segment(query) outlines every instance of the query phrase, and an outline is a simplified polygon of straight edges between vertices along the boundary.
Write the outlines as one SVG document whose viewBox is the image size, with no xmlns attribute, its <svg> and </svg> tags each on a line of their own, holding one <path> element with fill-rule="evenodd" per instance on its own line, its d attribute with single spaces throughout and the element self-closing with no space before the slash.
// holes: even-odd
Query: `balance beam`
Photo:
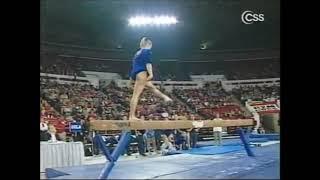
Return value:
<svg viewBox="0 0 320 180">
<path fill-rule="evenodd" d="M 195 121 L 189 120 L 162 121 L 135 121 L 113 120 L 99 120 L 91 121 L 90 124 L 90 129 L 93 130 L 132 130 L 155 129 L 183 129 L 196 128 L 219 127 L 226 127 L 233 126 L 237 127 L 242 126 L 250 126 L 254 125 L 253 119 L 240 119 L 236 120 L 200 120 Z"/>
</svg>

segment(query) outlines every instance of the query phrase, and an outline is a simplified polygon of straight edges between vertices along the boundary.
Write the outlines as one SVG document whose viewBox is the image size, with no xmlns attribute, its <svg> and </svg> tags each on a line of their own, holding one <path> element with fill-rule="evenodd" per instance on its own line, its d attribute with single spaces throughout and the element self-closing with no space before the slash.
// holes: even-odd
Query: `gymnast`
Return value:
<svg viewBox="0 0 320 180">
<path fill-rule="evenodd" d="M 146 87 L 150 90 L 156 95 L 161 98 L 166 102 L 171 102 L 172 100 L 171 98 L 164 94 L 160 91 L 153 85 L 151 81 L 153 78 L 153 74 L 151 56 L 152 40 L 146 37 L 143 37 L 140 42 L 140 48 L 136 53 L 133 59 L 132 64 L 132 68 L 130 73 L 130 77 L 131 81 L 134 81 L 134 85 L 133 94 L 130 103 L 129 121 L 130 120 L 141 120 L 135 116 L 139 98 L 144 88 Z"/>
</svg>

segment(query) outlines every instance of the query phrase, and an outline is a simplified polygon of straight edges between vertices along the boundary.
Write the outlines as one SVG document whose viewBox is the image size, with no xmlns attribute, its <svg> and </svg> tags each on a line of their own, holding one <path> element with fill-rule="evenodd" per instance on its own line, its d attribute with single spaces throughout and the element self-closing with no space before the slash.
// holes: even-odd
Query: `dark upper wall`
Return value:
<svg viewBox="0 0 320 180">
<path fill-rule="evenodd" d="M 183 55 L 191 49 L 198 49 L 201 41 L 209 41 L 209 49 L 219 50 L 224 49 L 268 48 L 279 48 L 280 24 L 280 2 L 276 0 L 190 0 L 163 1 L 147 0 L 124 1 L 122 0 L 113 1 L 109 0 L 70 0 L 66 1 L 52 0 L 41 0 L 41 35 L 42 41 L 56 42 L 60 43 L 80 45 L 96 48 L 114 48 L 120 43 L 125 50 L 130 52 L 135 50 L 138 44 L 139 37 L 146 35 L 151 37 L 154 41 L 154 47 L 160 55 L 165 55 L 169 52 L 178 55 Z M 176 26 L 159 28 L 153 27 L 139 28 L 127 27 L 127 18 L 135 14 L 172 14 L 177 16 L 180 21 Z M 246 10 L 250 10 L 265 14 L 265 22 L 248 25 L 244 25 L 240 20 L 241 13 Z"/>
</svg>

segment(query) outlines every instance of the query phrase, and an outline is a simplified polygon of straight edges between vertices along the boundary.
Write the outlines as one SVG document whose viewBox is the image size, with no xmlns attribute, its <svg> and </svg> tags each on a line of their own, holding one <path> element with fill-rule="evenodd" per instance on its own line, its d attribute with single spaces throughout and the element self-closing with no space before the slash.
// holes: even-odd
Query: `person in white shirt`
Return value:
<svg viewBox="0 0 320 180">
<path fill-rule="evenodd" d="M 220 146 L 221 145 L 222 137 L 222 127 L 213 127 L 213 131 L 215 144 Z M 221 120 L 223 119 L 219 117 L 219 114 L 216 114 L 216 118 L 212 119 L 215 120 Z"/>
<path fill-rule="evenodd" d="M 163 143 L 161 146 L 161 154 L 164 155 L 168 155 L 177 153 L 176 149 L 172 143 L 170 141 L 166 135 L 162 135 Z"/>
<path fill-rule="evenodd" d="M 48 131 L 48 127 L 47 122 L 46 124 L 43 118 L 41 118 L 40 127 L 40 131 L 44 131 L 44 132 Z"/>
<path fill-rule="evenodd" d="M 252 132 L 253 134 L 257 134 L 258 133 L 258 129 L 261 125 L 260 124 L 260 117 L 258 113 L 256 112 L 254 112 L 253 115 L 253 117 L 256 123 L 256 125 L 253 130 Z"/>
<path fill-rule="evenodd" d="M 56 129 L 53 124 L 49 124 L 48 128 L 49 134 L 50 132 L 51 137 L 49 141 L 52 142 L 56 142 L 57 141 L 56 134 Z"/>
<path fill-rule="evenodd" d="M 48 126 L 44 119 L 45 118 L 41 118 L 40 127 L 40 141 L 48 141 L 49 139 L 48 130 Z"/>
</svg>

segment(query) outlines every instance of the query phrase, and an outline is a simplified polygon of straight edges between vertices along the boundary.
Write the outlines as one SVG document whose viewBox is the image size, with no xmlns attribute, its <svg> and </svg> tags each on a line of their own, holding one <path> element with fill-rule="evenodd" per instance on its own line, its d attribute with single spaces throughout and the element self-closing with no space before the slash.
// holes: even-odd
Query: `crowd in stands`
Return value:
<svg viewBox="0 0 320 180">
<path fill-rule="evenodd" d="M 202 115 L 206 118 L 210 118 L 211 119 L 216 117 L 216 114 L 220 114 L 220 118 L 234 119 L 243 118 L 245 117 L 244 112 L 240 109 L 239 105 L 232 100 L 232 95 L 223 90 L 223 89 L 219 83 L 208 83 L 204 88 L 196 89 L 173 89 L 173 93 L 187 104 L 197 112 Z"/>
<path fill-rule="evenodd" d="M 280 61 L 276 59 L 265 59 L 267 60 L 248 61 L 244 61 L 244 62 L 240 61 L 228 62 L 223 67 L 224 71 L 223 75 L 224 74 L 228 80 L 235 80 L 254 79 L 275 78 L 281 77 L 280 76 Z"/>
<path fill-rule="evenodd" d="M 70 84 L 58 84 L 57 82 L 49 81 L 41 86 L 41 98 L 46 99 L 55 110 L 67 119 L 74 117 L 83 119 L 87 119 L 90 117 L 97 118 L 96 111 L 98 102 L 100 93 L 94 87 L 90 85 Z"/>
<path fill-rule="evenodd" d="M 45 54 L 41 56 L 40 63 L 40 72 L 43 73 L 54 74 L 63 75 L 76 76 L 83 77 L 85 76 L 83 72 L 81 72 L 81 68 L 79 67 L 79 63 L 71 63 L 73 62 L 63 60 L 61 57 L 55 56 L 50 56 Z"/>
<path fill-rule="evenodd" d="M 57 139 L 62 141 L 66 141 L 68 130 L 68 124 L 64 117 L 59 114 L 47 101 L 41 98 L 40 99 L 40 113 L 41 111 L 40 118 L 41 121 L 40 126 L 40 140 L 47 140 L 51 139 L 51 133 L 53 133 L 57 135 Z"/>
<path fill-rule="evenodd" d="M 41 117 L 51 120 L 54 122 L 63 122 L 78 121 L 84 124 L 92 120 L 127 120 L 127 115 L 129 111 L 129 107 L 130 97 L 132 93 L 132 88 L 119 88 L 113 82 L 103 89 L 99 90 L 90 85 L 70 84 L 58 84 L 57 82 L 45 80 L 47 82 L 42 82 L 40 88 L 41 98 Z M 142 94 L 137 111 L 139 118 L 147 120 L 167 120 L 188 119 L 191 115 L 199 119 L 199 117 L 192 114 L 184 104 L 175 101 L 171 104 L 164 104 L 160 98 L 154 96 L 151 92 L 146 91 Z"/>
<path fill-rule="evenodd" d="M 250 66 L 245 67 L 241 68 L 238 66 L 234 66 L 238 68 L 237 69 L 228 71 L 229 72 L 225 74 L 228 80 L 237 80 L 256 79 L 274 78 L 278 78 L 280 76 L 280 72 L 279 71 L 275 71 L 272 65 L 270 66 L 264 67 L 257 70 L 254 67 Z M 249 68 L 251 69 L 248 69 Z"/>
<path fill-rule="evenodd" d="M 280 87 L 279 85 L 275 85 L 269 86 L 266 85 L 262 86 L 241 86 L 232 90 L 232 93 L 243 103 L 249 99 L 255 101 L 272 100 L 276 100 L 280 98 Z"/>
<path fill-rule="evenodd" d="M 132 88 L 124 87 L 117 87 L 114 82 L 110 83 L 106 88 L 100 90 L 90 85 L 70 84 L 60 84 L 50 81 L 41 84 L 42 109 L 47 109 L 42 113 L 54 118 L 63 118 L 69 121 L 78 119 L 83 122 L 93 120 L 127 120 L 128 117 L 130 97 L 132 93 Z M 145 120 L 175 120 L 188 119 L 215 118 L 215 114 L 219 113 L 221 118 L 230 118 L 232 119 L 243 118 L 244 115 L 239 106 L 232 99 L 231 95 L 224 91 L 219 83 L 211 83 L 200 89 L 174 89 L 173 94 L 167 93 L 174 101 L 169 104 L 165 104 L 160 98 L 145 90 L 141 96 L 137 110 L 138 117 Z"/>
<path fill-rule="evenodd" d="M 106 120 L 119 119 L 127 119 L 127 115 L 129 111 L 129 107 L 130 97 L 132 93 L 132 88 L 123 87 L 121 88 L 116 86 L 113 82 L 103 89 L 99 90 L 90 85 L 68 84 L 59 84 L 55 82 L 49 82 L 41 85 L 42 92 L 42 97 L 50 102 L 54 109 L 58 110 L 61 115 L 69 119 L 75 116 L 82 119 L 86 119 L 90 118 Z M 150 91 L 144 91 L 141 96 L 137 112 L 138 116 L 147 120 L 153 119 L 156 120 L 174 120 L 183 117 L 187 120 L 192 114 L 185 104 L 175 101 L 170 104 L 165 104 L 160 98 L 155 96 Z"/>
<path fill-rule="evenodd" d="M 101 90 L 90 85 L 70 84 L 61 84 L 51 81 L 42 79 L 40 83 L 40 92 L 41 96 L 40 101 L 40 135 L 41 141 L 55 140 L 66 141 L 73 141 L 94 142 L 89 133 L 89 124 L 91 120 L 128 120 L 129 105 L 132 93 L 132 87 L 119 87 L 113 82 Z M 230 93 L 226 92 L 219 83 L 208 83 L 204 88 L 196 89 L 174 89 L 172 93 L 165 92 L 173 99 L 173 102 L 166 104 L 159 98 L 155 96 L 149 91 L 144 91 L 140 99 L 137 109 L 137 116 L 143 120 L 186 120 L 213 119 L 219 117 L 223 119 L 239 119 L 248 117 L 234 100 L 233 94 L 243 102 L 249 99 L 254 100 L 261 100 L 273 98 L 279 99 L 280 94 L 280 90 L 279 86 L 261 86 L 263 87 L 243 86 L 235 89 Z M 215 62 L 209 63 L 205 66 L 201 63 L 189 63 L 180 62 L 181 66 L 187 65 L 186 68 L 175 67 L 171 72 L 166 72 L 168 64 L 161 64 L 162 68 L 154 66 L 155 73 L 154 80 L 171 81 L 176 81 L 189 80 L 191 74 L 188 70 L 194 71 L 194 74 L 224 74 L 229 80 L 248 79 L 254 79 L 279 77 L 278 60 L 272 61 L 252 61 L 243 63 L 242 61 Z M 41 54 L 40 72 L 54 74 L 77 76 L 85 76 L 82 71 L 113 72 L 120 73 L 126 80 L 130 69 L 130 59 L 127 61 L 112 61 L 96 59 L 80 59 L 72 57 L 60 57 L 55 55 Z M 138 150 L 141 155 L 145 155 L 146 152 L 153 152 L 160 151 L 165 154 L 174 153 L 176 150 L 187 149 L 191 147 L 195 148 L 198 137 L 198 129 L 178 129 L 163 131 L 155 130 L 137 131 L 131 133 L 136 136 L 131 142 L 138 142 Z M 70 122 L 76 122 L 81 124 L 83 129 L 82 133 L 76 133 L 70 132 L 69 125 Z M 119 133 L 115 136 L 111 136 L 109 140 L 116 144 L 119 139 Z M 125 153 L 129 155 L 132 150 L 128 147 Z M 190 132 L 190 137 L 187 136 L 187 132 Z M 186 142 L 192 142 L 188 145 Z"/>
<path fill-rule="evenodd" d="M 78 140 L 83 141 L 89 138 L 87 133 L 81 133 L 81 138 L 70 132 L 68 126 L 70 122 L 80 122 L 84 127 L 84 132 L 88 132 L 88 123 L 92 120 L 107 120 L 112 119 L 127 120 L 127 115 L 129 111 L 129 107 L 130 97 L 132 93 L 132 88 L 118 87 L 113 82 L 103 89 L 97 89 L 90 85 L 70 84 L 60 84 L 56 82 L 48 80 L 42 80 L 40 84 L 40 92 L 41 96 L 40 103 L 41 116 L 40 131 L 40 137 L 42 141 L 46 141 L 50 139 L 55 139 L 63 141 L 71 139 L 70 141 Z M 156 97 L 148 91 L 144 91 L 140 99 L 137 112 L 139 118 L 146 120 L 174 120 L 197 119 L 202 119 L 197 115 L 192 113 L 186 105 L 177 100 L 169 104 L 165 104 L 160 98 Z M 190 131 L 193 133 L 192 140 L 194 148 L 197 140 L 195 130 L 183 130 L 164 132 L 162 138 L 158 135 L 153 134 L 154 138 L 157 143 L 157 151 L 162 151 L 159 142 L 165 138 L 164 134 L 168 137 L 174 136 L 170 141 L 176 149 L 186 148 L 186 131 Z M 150 133 L 139 133 L 146 138 L 138 144 L 144 143 L 144 150 L 138 150 L 143 155 L 146 151 L 151 152 L 148 139 Z M 151 148 L 154 153 L 156 148 Z"/>
<path fill-rule="evenodd" d="M 186 119 L 193 114 L 188 110 L 187 106 L 183 104 L 178 101 L 174 101 L 169 104 L 165 104 L 162 99 L 159 98 L 149 91 L 144 91 L 141 96 L 137 110 L 137 116 L 145 120 L 176 120 L 181 117 L 183 117 Z M 106 88 L 105 92 L 112 98 L 112 102 L 118 105 L 118 112 L 120 109 L 120 114 L 128 114 L 129 110 L 129 106 L 130 98 L 132 93 L 132 89 L 127 87 L 119 88 L 112 84 Z"/>
<path fill-rule="evenodd" d="M 41 112 L 40 135 L 42 140 L 48 140 L 51 134 L 56 134 L 58 140 L 66 141 L 70 137 L 74 140 L 78 140 L 82 141 L 90 139 L 88 136 L 88 125 L 91 120 L 128 120 L 129 107 L 132 91 L 132 87 L 119 87 L 113 82 L 102 89 L 95 88 L 91 85 L 69 84 L 60 84 L 56 82 L 47 80 L 43 80 L 40 84 L 40 92 L 41 96 L 40 103 Z M 137 116 L 144 120 L 194 120 L 206 118 L 213 119 L 217 117 L 217 113 L 223 119 L 239 119 L 247 117 L 238 104 L 233 99 L 232 95 L 224 90 L 220 83 L 207 83 L 203 88 L 195 89 L 174 89 L 171 93 L 165 92 L 174 100 L 172 103 L 166 104 L 159 98 L 147 90 L 142 93 L 137 110 Z M 166 152 L 167 153 L 172 150 L 186 149 L 196 145 L 197 137 L 197 133 L 196 129 L 186 129 L 164 132 L 153 131 L 153 133 L 147 132 L 135 132 L 140 149 L 139 153 L 143 155 L 147 152 L 156 151 Z M 231 93 L 241 95 L 243 99 L 251 99 L 275 97 L 279 97 L 279 86 L 266 87 L 244 87 L 236 89 Z M 80 137 L 70 132 L 68 128 L 69 122 L 79 122 L 83 127 L 83 132 Z M 186 134 L 189 130 L 193 136 L 187 138 Z M 185 145 L 191 138 L 193 143 L 190 145 Z M 162 148 L 160 141 L 165 143 Z"/>
<path fill-rule="evenodd" d="M 225 75 L 226 79 L 231 80 L 238 80 L 255 79 L 276 78 L 280 77 L 280 61 L 277 59 L 266 59 L 264 60 L 253 60 L 225 61 L 215 62 L 199 63 L 195 61 L 192 63 L 185 63 L 185 69 L 189 70 L 189 75 L 191 70 L 193 72 L 190 74 L 214 75 Z"/>
<path fill-rule="evenodd" d="M 63 141 L 84 140 L 88 135 L 88 125 L 90 120 L 97 119 L 96 110 L 95 104 L 99 96 L 99 92 L 92 86 L 88 85 L 70 84 L 58 84 L 57 82 L 45 80 L 45 82 L 41 82 L 40 86 L 41 104 L 41 117 L 44 121 L 52 124 L 56 127 L 57 131 L 58 139 Z M 68 128 L 70 122 L 75 122 L 81 124 L 83 129 L 82 133 L 73 133 L 69 132 L 69 126 Z"/>
<path fill-rule="evenodd" d="M 72 138 L 69 139 L 84 141 L 85 138 L 90 139 L 84 134 L 81 139 L 76 139 L 75 135 L 69 131 L 68 126 L 69 122 L 80 122 L 84 127 L 88 121 L 95 119 L 120 119 L 127 120 L 126 116 L 128 112 L 131 88 L 119 88 L 113 82 L 105 89 L 100 91 L 88 85 L 66 84 L 60 84 L 49 81 L 41 84 L 41 91 L 40 108 L 41 112 L 40 133 L 41 142 L 55 139 L 66 142 L 67 136 Z M 150 130 L 143 132 L 136 132 L 136 138 L 131 140 L 138 143 L 138 152 L 144 157 L 146 152 L 164 152 L 168 153 L 169 151 L 161 145 L 162 140 L 168 137 L 172 140 L 166 144 L 171 143 L 170 152 L 173 148 L 177 150 L 189 148 L 186 137 L 186 132 L 191 131 L 193 135 L 191 137 L 194 148 L 197 140 L 195 130 L 192 129 L 183 131 L 183 130 L 161 132 Z M 166 106 L 162 104 L 159 98 L 154 97 L 151 93 L 147 92 L 142 95 L 139 107 L 138 113 L 141 118 L 147 120 L 153 119 L 156 120 L 172 120 L 182 118 L 176 115 L 186 116 L 190 115 L 186 107 L 178 102 L 175 102 Z M 117 138 L 113 136 L 107 141 L 111 140 L 116 144 L 120 137 Z M 128 146 L 126 153 L 130 155 L 132 151 Z M 192 115 L 193 120 L 196 116 Z M 188 117 L 183 118 L 188 120 Z"/>
</svg>

